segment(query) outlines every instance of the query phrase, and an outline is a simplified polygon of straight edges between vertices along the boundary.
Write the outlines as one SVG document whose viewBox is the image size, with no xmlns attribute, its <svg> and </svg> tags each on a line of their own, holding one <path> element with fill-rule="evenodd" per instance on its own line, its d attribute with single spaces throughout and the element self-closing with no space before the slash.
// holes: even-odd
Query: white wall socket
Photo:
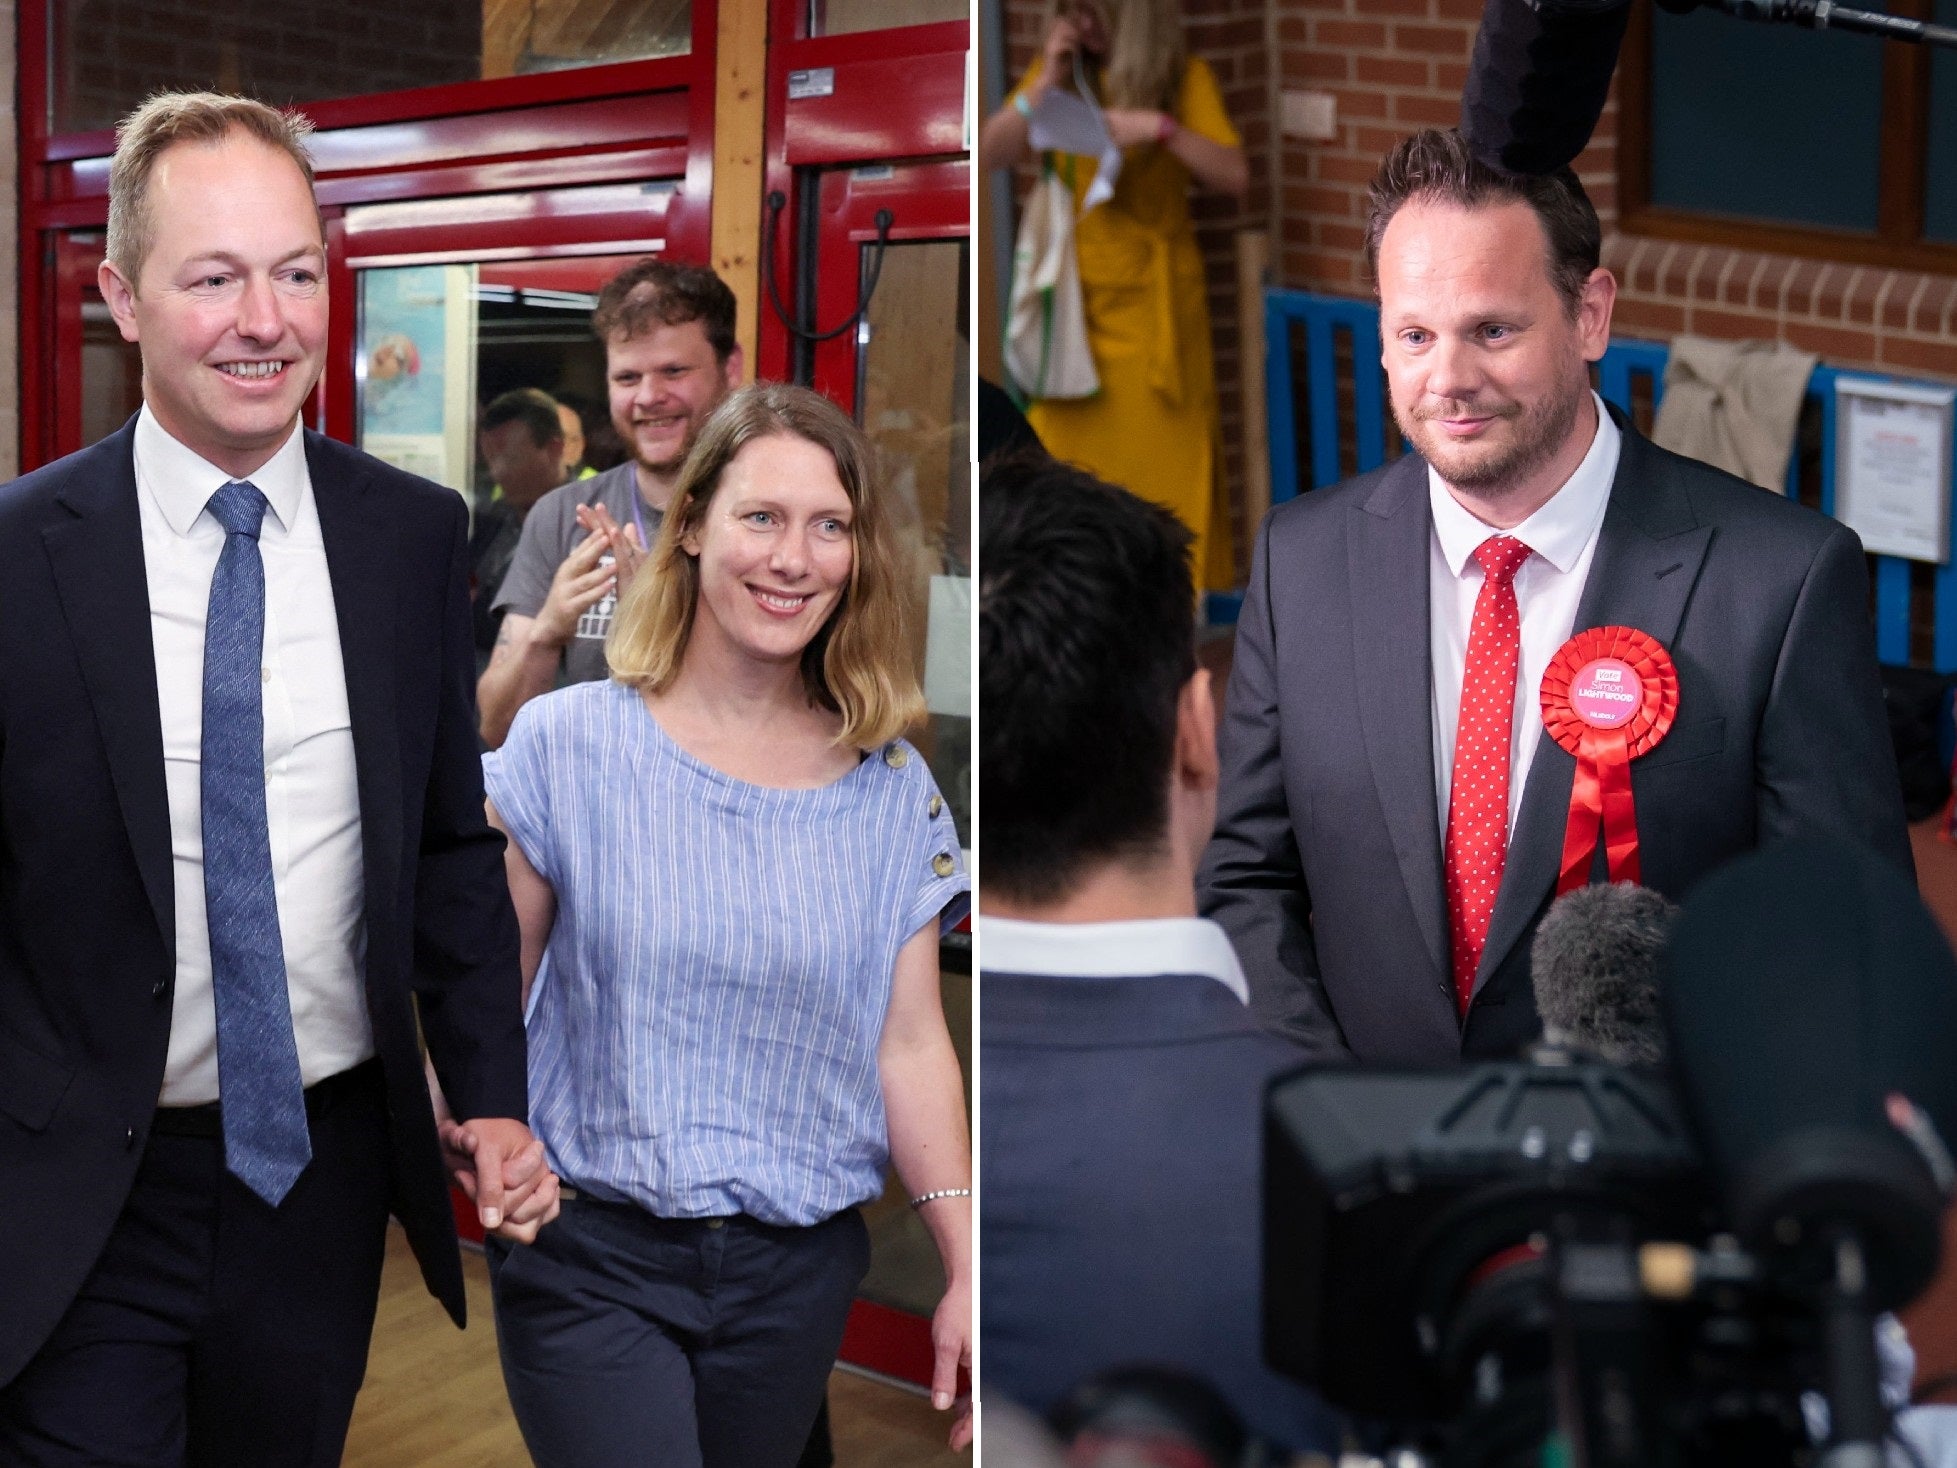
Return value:
<svg viewBox="0 0 1957 1468">
<path fill-rule="evenodd" d="M 1333 141 L 1338 137 L 1337 100 L 1333 94 L 1321 91 L 1285 89 L 1281 94 L 1281 129 L 1285 136 L 1314 141 Z"/>
</svg>

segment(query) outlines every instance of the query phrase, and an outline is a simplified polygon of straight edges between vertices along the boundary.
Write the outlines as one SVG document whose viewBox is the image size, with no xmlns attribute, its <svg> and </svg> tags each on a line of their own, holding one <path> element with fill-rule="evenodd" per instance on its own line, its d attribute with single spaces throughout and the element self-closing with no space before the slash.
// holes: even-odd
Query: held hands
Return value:
<svg viewBox="0 0 1957 1468">
<path fill-rule="evenodd" d="M 511 1118 L 482 1118 L 458 1123 L 445 1115 L 438 1116 L 438 1129 L 446 1161 L 457 1184 L 476 1205 L 484 1230 L 517 1243 L 533 1243 L 540 1228 L 556 1217 L 560 1209 L 559 1181 L 546 1165 L 542 1146 L 524 1123 Z"/>
<path fill-rule="evenodd" d="M 970 1379 L 972 1327 L 970 1286 L 963 1279 L 951 1279 L 931 1321 L 934 1356 L 932 1406 L 939 1411 L 957 1408 L 948 1442 L 954 1452 L 969 1445 L 973 1437 L 973 1408 L 970 1395 L 957 1396 L 961 1368 Z"/>
</svg>

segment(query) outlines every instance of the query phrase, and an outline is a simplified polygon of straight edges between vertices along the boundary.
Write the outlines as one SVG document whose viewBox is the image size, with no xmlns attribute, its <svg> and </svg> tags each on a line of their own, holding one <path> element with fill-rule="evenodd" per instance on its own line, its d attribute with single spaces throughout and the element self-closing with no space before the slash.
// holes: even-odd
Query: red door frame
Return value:
<svg viewBox="0 0 1957 1468">
<path fill-rule="evenodd" d="M 817 324 L 822 330 L 849 317 L 860 299 L 864 247 L 873 245 L 878 236 L 877 214 L 886 209 L 895 217 L 887 235 L 891 243 L 970 238 L 970 165 L 964 158 L 894 164 L 886 170 L 833 170 L 820 175 L 820 216 L 819 247 L 823 266 L 817 277 Z M 814 387 L 856 412 L 859 377 L 859 333 L 851 330 L 814 346 Z"/>
<path fill-rule="evenodd" d="M 789 381 L 794 357 L 791 333 L 770 303 L 765 272 L 772 271 L 781 304 L 795 312 L 804 191 L 817 191 L 815 329 L 825 331 L 841 323 L 856 308 L 862 275 L 860 245 L 876 239 L 876 211 L 892 210 L 891 242 L 970 236 L 969 163 L 964 140 L 965 91 L 971 28 L 964 20 L 824 37 L 808 35 L 808 0 L 770 0 L 763 218 L 763 285 L 760 293 L 757 376 Z M 931 1383 L 933 1362 L 929 1319 L 859 1299 L 852 1310 L 839 1359 L 925 1388 Z M 858 412 L 857 333 L 852 329 L 814 347 L 810 384 L 854 415 Z M 825 95 L 789 98 L 789 74 L 820 68 L 833 70 L 833 87 Z M 769 251 L 767 194 L 784 196 Z M 888 164 L 888 175 L 860 171 Z"/>
<path fill-rule="evenodd" d="M 327 218 L 331 283 L 350 286 L 345 260 L 332 254 L 349 243 L 337 221 L 349 205 L 474 197 L 493 213 L 506 195 L 636 181 L 678 185 L 662 210 L 664 247 L 678 258 L 709 259 L 717 13 L 715 0 L 694 0 L 690 55 L 318 102 L 303 107 L 314 123 L 319 197 Z M 56 375 L 77 370 L 61 320 L 72 304 L 59 289 L 56 239 L 69 230 L 105 227 L 111 131 L 49 136 L 51 0 L 26 0 L 17 15 L 20 166 L 19 281 L 21 468 L 30 469 L 76 446 L 56 411 Z M 322 410 L 328 431 L 351 432 L 352 300 L 343 294 L 322 389 Z M 540 231 L 574 229 L 572 216 L 530 221 Z M 512 239 L 508 248 L 536 248 Z"/>
<path fill-rule="evenodd" d="M 786 199 L 764 269 L 771 269 L 783 304 L 796 310 L 797 225 L 806 188 L 831 188 L 818 170 L 962 156 L 969 21 L 951 21 L 834 36 L 808 36 L 806 0 L 771 0 L 765 189 Z M 816 385 L 847 409 L 855 411 L 854 333 L 847 332 L 817 350 Z M 791 377 L 792 337 L 769 303 L 764 285 L 760 307 L 758 376 L 782 381 Z M 814 326 L 826 331 L 853 310 L 859 276 L 853 250 L 847 269 L 834 268 L 826 253 L 817 268 L 820 302 L 842 295 L 840 310 L 820 303 Z M 930 238 L 969 231 L 969 195 L 959 196 L 959 228 L 945 229 L 938 205 L 927 209 L 928 222 L 916 218 L 899 191 L 888 202 L 896 216 L 891 239 Z M 833 89 L 827 95 L 789 99 L 789 74 L 822 68 L 833 70 Z M 824 370 L 823 361 L 838 361 L 847 353 L 848 367 Z M 764 198 L 764 252 L 768 212 Z"/>
<path fill-rule="evenodd" d="M 356 429 L 356 387 L 353 370 L 358 334 L 357 272 L 366 268 L 401 265 L 519 260 L 591 254 L 636 254 L 670 251 L 679 202 L 678 188 L 660 188 L 662 171 L 676 187 L 684 162 L 684 149 L 665 149 L 663 164 L 631 182 L 417 201 L 364 208 L 328 219 L 329 290 L 339 305 L 331 316 L 329 360 L 348 364 L 348 371 L 326 373 L 321 382 L 324 432 L 351 443 Z M 658 150 L 647 150 L 646 156 L 662 161 Z"/>
</svg>

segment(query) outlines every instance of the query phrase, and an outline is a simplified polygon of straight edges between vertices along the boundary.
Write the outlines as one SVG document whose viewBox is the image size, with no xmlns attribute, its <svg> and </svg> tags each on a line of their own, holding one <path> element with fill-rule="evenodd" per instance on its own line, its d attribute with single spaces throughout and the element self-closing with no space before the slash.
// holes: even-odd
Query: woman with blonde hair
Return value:
<svg viewBox="0 0 1957 1468">
<path fill-rule="evenodd" d="M 1041 160 L 1071 184 L 1076 204 L 1075 241 L 1089 341 L 1101 388 L 1091 398 L 1031 400 L 1026 417 L 1048 452 L 1173 510 L 1195 534 L 1194 563 L 1199 587 L 1233 584 L 1228 527 L 1214 511 L 1220 497 L 1220 432 L 1204 268 L 1189 212 L 1191 185 L 1242 199 L 1248 186 L 1247 164 L 1213 72 L 1204 60 L 1186 54 L 1176 0 L 1053 0 L 1041 52 L 1005 105 L 983 125 L 978 153 L 985 168 L 1011 168 L 1028 158 L 1031 120 L 1049 90 L 1075 88 L 1077 71 L 1104 114 L 1123 161 L 1112 198 L 1082 213 L 1079 208 L 1099 171 L 1094 158 L 1051 153 Z"/>
<path fill-rule="evenodd" d="M 792 1466 L 810 1433 L 869 1249 L 857 1205 L 880 1194 L 891 1161 L 935 1239 L 949 1285 L 933 1321 L 936 1404 L 948 1408 L 970 1340 L 970 1168 L 961 1079 L 940 1004 L 936 945 L 968 903 L 956 834 L 927 768 L 900 734 L 922 714 L 896 546 L 867 440 L 835 406 L 806 389 L 772 385 L 741 389 L 713 413 L 684 466 L 655 545 L 624 598 L 606 648 L 613 679 L 568 688 L 525 705 L 502 748 L 484 757 L 492 820 L 511 836 L 506 862 L 522 928 L 533 1125 L 565 1187 L 562 1216 L 528 1249 L 491 1248 L 505 1383 L 538 1465 Z"/>
</svg>

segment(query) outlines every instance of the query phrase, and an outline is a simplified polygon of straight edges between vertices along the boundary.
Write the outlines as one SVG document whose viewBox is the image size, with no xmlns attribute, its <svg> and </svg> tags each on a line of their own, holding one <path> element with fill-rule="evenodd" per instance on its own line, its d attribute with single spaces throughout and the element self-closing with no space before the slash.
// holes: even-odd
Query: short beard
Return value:
<svg viewBox="0 0 1957 1468">
<path fill-rule="evenodd" d="M 1583 400 L 1590 390 L 1587 378 L 1573 379 L 1569 392 L 1544 396 L 1527 409 L 1509 416 L 1514 429 L 1509 446 L 1493 454 L 1475 455 L 1471 444 L 1466 455 L 1455 455 L 1453 446 L 1428 426 L 1428 420 L 1415 413 L 1410 423 L 1395 409 L 1395 416 L 1414 447 L 1450 485 L 1490 499 L 1501 499 L 1503 490 L 1523 483 L 1561 450 L 1577 422 Z"/>
<path fill-rule="evenodd" d="M 705 414 L 699 414 L 690 420 L 687 432 L 677 453 L 667 461 L 657 462 L 648 459 L 641 451 L 638 436 L 629 419 L 621 424 L 614 418 L 613 426 L 627 452 L 627 457 L 635 466 L 663 479 L 670 479 L 677 474 L 696 443 Z"/>
<path fill-rule="evenodd" d="M 670 477 L 677 474 L 693 447 L 698 434 L 689 434 L 678 454 L 668 460 L 656 462 L 647 458 L 638 451 L 636 437 L 632 441 L 631 457 L 637 465 L 656 475 Z"/>
</svg>

